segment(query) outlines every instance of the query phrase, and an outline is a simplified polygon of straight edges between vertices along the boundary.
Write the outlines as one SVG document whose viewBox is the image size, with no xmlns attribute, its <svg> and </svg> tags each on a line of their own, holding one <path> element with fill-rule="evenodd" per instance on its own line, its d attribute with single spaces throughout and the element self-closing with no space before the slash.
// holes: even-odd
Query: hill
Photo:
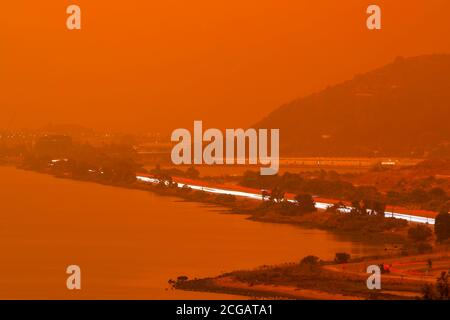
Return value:
<svg viewBox="0 0 450 320">
<path fill-rule="evenodd" d="M 370 156 L 374 155 L 403 156 L 450 156 L 450 127 L 447 123 L 450 116 L 450 55 L 428 55 L 409 58 L 397 58 L 394 62 L 368 73 L 356 75 L 353 79 L 331 87 L 319 92 L 283 105 L 257 124 L 256 128 L 280 128 L 281 155 L 326 156 Z"/>
</svg>

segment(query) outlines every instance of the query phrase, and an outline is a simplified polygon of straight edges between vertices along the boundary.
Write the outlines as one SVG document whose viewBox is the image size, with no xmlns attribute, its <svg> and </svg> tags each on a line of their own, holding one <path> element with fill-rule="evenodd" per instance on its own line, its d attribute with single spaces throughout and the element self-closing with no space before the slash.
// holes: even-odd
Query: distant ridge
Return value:
<svg viewBox="0 0 450 320">
<path fill-rule="evenodd" d="M 78 135 L 85 134 L 91 134 L 95 131 L 91 129 L 80 125 L 74 124 L 54 124 L 50 123 L 42 127 L 37 130 L 38 132 L 56 134 Z"/>
<path fill-rule="evenodd" d="M 281 155 L 326 156 L 370 156 L 375 155 L 420 156 L 450 156 L 450 55 L 427 55 L 409 58 L 398 57 L 394 62 L 373 71 L 355 76 L 353 79 L 281 106 L 255 125 L 258 128 L 281 128 Z"/>
</svg>

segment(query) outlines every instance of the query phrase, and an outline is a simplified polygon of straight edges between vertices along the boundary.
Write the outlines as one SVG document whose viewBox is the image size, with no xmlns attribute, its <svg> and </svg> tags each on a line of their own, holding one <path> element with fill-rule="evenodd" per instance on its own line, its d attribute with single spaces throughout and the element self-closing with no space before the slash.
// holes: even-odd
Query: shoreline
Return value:
<svg viewBox="0 0 450 320">
<path fill-rule="evenodd" d="M 255 299 L 267 299 L 290 300 L 362 300 L 362 298 L 355 296 L 348 296 L 336 293 L 333 294 L 325 291 L 309 289 L 304 289 L 291 286 L 287 286 L 264 284 L 253 285 L 225 276 L 220 276 L 216 278 L 210 278 L 199 281 L 199 284 L 192 288 L 180 286 L 175 288 L 179 290 L 198 292 L 203 292 L 229 294 L 233 294 Z"/>
<path fill-rule="evenodd" d="M 421 299 L 423 287 L 429 284 L 433 284 L 440 272 L 450 267 L 450 256 L 444 251 L 423 255 L 417 255 L 405 257 L 389 257 L 367 258 L 361 261 L 355 261 L 343 264 L 339 264 L 331 262 L 323 262 L 311 269 L 296 263 L 289 263 L 281 265 L 260 267 L 252 270 L 235 271 L 210 278 L 174 281 L 173 286 L 177 290 L 212 292 L 244 295 L 251 298 L 258 299 L 334 300 L 363 300 L 372 299 L 395 300 L 412 300 Z M 368 275 L 365 271 L 367 266 L 380 263 L 381 261 L 392 264 L 392 273 L 382 274 L 382 290 L 369 290 L 365 286 Z M 429 271 L 423 271 L 428 259 L 433 259 L 435 266 Z"/>
<path fill-rule="evenodd" d="M 144 183 L 137 180 L 131 183 L 116 183 L 92 179 L 85 179 L 53 173 L 45 170 L 36 170 L 10 164 L 8 165 L 2 165 L 20 170 L 29 171 L 52 176 L 56 178 L 84 182 L 94 183 L 106 186 L 151 192 L 161 196 L 178 198 L 180 201 L 191 202 L 220 207 L 224 209 L 220 214 L 232 214 L 245 215 L 248 220 L 264 223 L 283 224 L 309 229 L 314 229 L 329 232 L 336 236 L 344 238 L 349 241 L 369 244 L 382 242 L 387 245 L 395 246 L 405 244 L 406 240 L 406 233 L 400 234 L 385 232 L 377 232 L 369 234 L 360 230 L 341 230 L 325 225 L 321 220 L 317 221 L 311 220 L 317 217 L 328 217 L 333 214 L 340 215 L 340 214 L 316 211 L 312 213 L 294 216 L 283 215 L 272 210 L 267 213 L 262 213 L 259 209 L 261 202 L 256 200 L 236 197 L 231 202 L 229 198 L 225 198 L 203 191 L 193 190 L 189 192 L 185 192 L 182 188 L 167 188 L 151 183 Z M 400 219 L 393 219 L 400 221 Z"/>
<path fill-rule="evenodd" d="M 7 166 L 20 170 L 49 175 L 57 178 L 85 182 L 93 182 L 107 186 L 138 190 L 150 192 L 163 196 L 173 197 L 183 201 L 201 203 L 206 205 L 219 206 L 228 211 L 221 211 L 222 214 L 237 214 L 246 215 L 249 220 L 267 223 L 279 223 L 327 231 L 336 235 L 345 235 L 353 239 L 349 241 L 358 242 L 372 242 L 374 239 L 369 240 L 366 236 L 356 240 L 354 238 L 357 233 L 351 232 L 340 232 L 326 228 L 321 228 L 311 223 L 292 220 L 292 217 L 288 217 L 277 214 L 271 216 L 252 214 L 253 207 L 257 202 L 253 200 L 246 199 L 242 200 L 240 199 L 230 203 L 213 196 L 202 191 L 187 193 L 180 192 L 181 188 L 173 189 L 144 184 L 139 182 L 127 183 L 114 183 L 102 181 L 96 181 L 88 179 L 78 179 L 71 176 L 59 175 L 46 171 L 31 170 L 26 168 L 11 166 Z M 231 272 L 230 274 L 222 275 L 215 278 L 196 279 L 177 284 L 175 288 L 181 290 L 200 291 L 241 295 L 246 297 L 261 298 L 292 299 L 366 299 L 368 296 L 361 297 L 355 294 L 338 292 L 328 292 L 322 288 L 295 286 L 287 284 L 265 283 L 248 284 L 247 282 L 234 279 L 231 276 L 236 272 Z M 330 215 L 331 213 L 318 213 L 311 213 L 315 216 L 322 215 Z M 370 257 L 366 256 L 354 260 L 366 261 Z M 387 294 L 385 298 L 393 296 L 398 298 L 398 294 Z M 385 235 L 381 233 L 376 235 L 386 240 Z M 315 281 L 323 281 L 323 279 L 311 278 Z M 329 272 L 338 272 L 335 270 L 325 269 Z M 258 272 L 258 269 L 249 272 Z M 199 195 L 204 195 L 198 199 Z M 203 198 L 205 194 L 208 196 Z M 244 209 L 240 209 L 243 205 Z"/>
</svg>

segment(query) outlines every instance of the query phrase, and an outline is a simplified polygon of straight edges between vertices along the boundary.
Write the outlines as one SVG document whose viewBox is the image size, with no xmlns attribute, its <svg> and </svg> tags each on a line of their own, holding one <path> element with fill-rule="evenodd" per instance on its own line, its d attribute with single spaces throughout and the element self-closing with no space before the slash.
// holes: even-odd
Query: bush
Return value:
<svg viewBox="0 0 450 320">
<path fill-rule="evenodd" d="M 318 257 L 311 255 L 304 257 L 300 262 L 300 266 L 308 269 L 311 271 L 315 270 L 318 267 L 320 259 Z"/>
<path fill-rule="evenodd" d="M 369 236 L 375 233 L 403 228 L 408 225 L 407 221 L 402 219 L 388 218 L 382 218 L 379 216 L 359 215 L 337 214 L 330 214 L 326 216 L 327 221 L 324 224 L 327 228 L 347 232 L 356 232 L 364 234 L 365 236 Z"/>
<path fill-rule="evenodd" d="M 200 201 L 198 202 L 205 201 L 206 201 L 210 199 L 211 197 L 211 195 L 203 191 L 196 190 L 192 193 L 190 193 L 190 196 L 191 200 L 196 201 Z"/>
<path fill-rule="evenodd" d="M 442 242 L 450 238 L 450 214 L 445 210 L 446 211 L 441 211 L 437 216 L 435 220 L 435 226 L 434 230 L 436 235 L 437 241 Z"/>
<path fill-rule="evenodd" d="M 422 289 L 423 299 L 426 300 L 450 300 L 450 284 L 449 280 L 450 276 L 450 273 L 443 271 L 436 281 L 435 285 L 429 284 L 425 285 Z"/>
<path fill-rule="evenodd" d="M 436 300 L 438 296 L 434 285 L 430 284 L 425 284 L 422 288 L 422 299 L 425 300 Z"/>
<path fill-rule="evenodd" d="M 234 195 L 226 194 L 220 194 L 216 196 L 216 200 L 219 202 L 224 203 L 234 203 L 236 201 L 236 197 Z"/>
<path fill-rule="evenodd" d="M 344 252 L 342 253 L 336 253 L 335 258 L 335 262 L 338 263 L 348 263 L 349 259 L 350 261 L 351 255 L 349 254 Z"/>
<path fill-rule="evenodd" d="M 182 188 L 181 186 L 180 190 L 179 188 L 180 192 L 184 193 L 188 193 L 192 191 L 191 187 L 187 186 L 189 185 L 184 184 Z"/>
<path fill-rule="evenodd" d="M 186 276 L 178 276 L 177 279 L 177 281 L 182 282 L 189 280 L 188 279 L 188 277 Z"/>
<path fill-rule="evenodd" d="M 420 225 L 413 226 L 408 229 L 408 236 L 412 241 L 419 242 L 427 241 L 432 235 L 432 231 L 427 225 L 419 224 Z"/>
<path fill-rule="evenodd" d="M 295 198 L 296 201 L 300 212 L 301 213 L 315 212 L 316 211 L 315 202 L 310 194 L 298 194 Z"/>
<path fill-rule="evenodd" d="M 433 249 L 433 248 L 429 243 L 425 242 L 419 242 L 416 244 L 416 248 L 418 252 L 418 253 L 422 254 L 431 252 Z"/>
</svg>

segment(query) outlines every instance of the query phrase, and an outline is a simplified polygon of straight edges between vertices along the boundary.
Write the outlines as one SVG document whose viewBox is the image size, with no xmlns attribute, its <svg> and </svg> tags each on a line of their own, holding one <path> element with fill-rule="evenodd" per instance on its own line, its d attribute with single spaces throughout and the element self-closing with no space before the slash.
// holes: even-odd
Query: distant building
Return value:
<svg viewBox="0 0 450 320">
<path fill-rule="evenodd" d="M 381 164 L 382 167 L 394 167 L 398 164 L 397 163 L 396 161 L 388 160 L 386 161 L 382 161 Z"/>
<path fill-rule="evenodd" d="M 72 146 L 72 137 L 65 135 L 46 135 L 39 138 L 36 142 L 34 148 L 35 153 L 40 156 L 45 157 L 57 158 L 62 157 L 66 157 L 68 153 Z"/>
</svg>

